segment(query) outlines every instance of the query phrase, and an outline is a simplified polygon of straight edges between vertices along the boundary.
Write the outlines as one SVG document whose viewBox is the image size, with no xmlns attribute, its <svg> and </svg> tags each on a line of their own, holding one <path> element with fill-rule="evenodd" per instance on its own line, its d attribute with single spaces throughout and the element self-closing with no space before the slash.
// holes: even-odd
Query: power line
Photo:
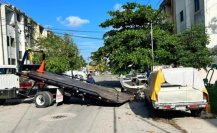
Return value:
<svg viewBox="0 0 217 133">
<path fill-rule="evenodd" d="M 57 31 L 67 31 L 78 32 L 82 32 L 95 33 L 105 33 L 102 31 L 98 31 L 84 30 L 73 30 L 65 29 L 51 28 L 45 28 L 45 29 L 50 30 L 54 31 L 52 30 Z"/>
<path fill-rule="evenodd" d="M 6 4 L 10 4 L 8 1 L 4 0 L 0 0 L 0 3 Z"/>
<path fill-rule="evenodd" d="M 67 35 L 75 37 L 84 38 L 89 39 L 102 40 L 104 40 L 102 38 L 92 37 L 79 35 L 70 34 L 66 33 L 54 32 L 52 33 L 54 33 L 62 35 Z"/>
</svg>

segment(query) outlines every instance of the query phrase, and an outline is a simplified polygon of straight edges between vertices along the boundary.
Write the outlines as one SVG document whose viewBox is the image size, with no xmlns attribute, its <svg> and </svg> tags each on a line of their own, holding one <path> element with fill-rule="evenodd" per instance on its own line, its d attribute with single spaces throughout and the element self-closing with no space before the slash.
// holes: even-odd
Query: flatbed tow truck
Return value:
<svg viewBox="0 0 217 133">
<path fill-rule="evenodd" d="M 35 93 L 31 94 L 31 89 L 27 91 L 29 92 L 22 93 L 22 95 L 22 96 L 27 97 L 34 97 L 34 100 L 36 107 L 40 108 L 44 108 L 49 106 L 53 103 L 55 98 L 56 103 L 57 102 L 63 102 L 64 99 L 68 99 L 72 96 L 78 96 L 82 98 L 82 99 L 86 98 L 90 98 L 93 99 L 107 103 L 119 105 L 125 103 L 134 99 L 134 96 L 120 92 L 119 92 L 114 89 L 101 86 L 93 84 L 90 84 L 85 82 L 70 78 L 65 76 L 52 73 L 41 70 L 42 69 L 44 69 L 45 61 L 45 55 L 43 51 L 37 51 L 27 50 L 24 54 L 22 61 L 19 67 L 19 69 L 16 75 L 30 79 L 35 81 L 34 86 L 33 84 L 32 89 L 38 83 L 43 83 L 43 86 L 37 88 Z M 27 64 L 24 63 L 32 52 L 40 52 L 43 54 L 42 58 L 43 58 L 42 64 L 39 65 Z M 55 86 L 54 88 L 49 88 L 47 87 L 48 85 Z M 17 95 L 21 94 L 17 91 Z"/>
</svg>

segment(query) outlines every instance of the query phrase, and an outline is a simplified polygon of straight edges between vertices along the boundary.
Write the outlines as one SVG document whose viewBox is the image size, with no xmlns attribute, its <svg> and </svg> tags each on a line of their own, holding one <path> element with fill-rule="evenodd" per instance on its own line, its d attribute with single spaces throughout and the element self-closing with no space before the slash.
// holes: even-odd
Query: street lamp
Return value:
<svg viewBox="0 0 217 133">
<path fill-rule="evenodd" d="M 151 22 L 146 24 L 150 25 L 148 24 L 150 24 L 151 28 L 150 35 L 151 33 L 151 46 L 152 50 L 151 52 L 152 56 L 151 54 L 152 60 L 152 69 L 153 71 L 154 58 L 154 54 L 153 41 L 153 24 L 151 19 Z"/>
</svg>

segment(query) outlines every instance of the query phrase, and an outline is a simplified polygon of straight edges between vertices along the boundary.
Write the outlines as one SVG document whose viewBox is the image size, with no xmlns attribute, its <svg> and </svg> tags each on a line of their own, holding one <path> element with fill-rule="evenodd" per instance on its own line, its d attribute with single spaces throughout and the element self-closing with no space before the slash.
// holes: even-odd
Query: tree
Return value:
<svg viewBox="0 0 217 133">
<path fill-rule="evenodd" d="M 153 64 L 151 56 L 151 47 L 150 42 L 151 44 L 150 31 L 150 24 L 153 23 L 154 37 L 154 49 L 156 57 L 155 64 L 159 63 L 168 64 L 174 60 L 173 57 L 174 48 L 170 49 L 170 46 L 174 45 L 173 40 L 175 40 L 171 34 L 173 27 L 171 23 L 167 21 L 165 21 L 166 15 L 161 13 L 159 10 L 152 9 L 151 6 L 142 5 L 137 3 L 127 3 L 121 7 L 124 9 L 122 11 L 116 10 L 118 11 L 109 11 L 108 14 L 112 17 L 99 25 L 103 28 L 112 27 L 113 29 L 104 34 L 104 43 L 106 44 L 97 51 L 93 53 L 92 59 L 99 61 L 104 57 L 108 57 L 110 61 L 110 66 L 113 73 L 126 73 L 133 69 L 135 71 L 144 71 Z M 166 58 L 162 56 L 167 55 Z M 166 59 L 169 58 L 169 60 Z"/>
<path fill-rule="evenodd" d="M 180 65 L 187 67 L 202 68 L 204 68 L 211 64 L 212 60 L 211 55 L 211 53 L 206 46 L 208 44 L 209 44 L 208 36 L 205 32 L 205 27 L 202 25 L 196 25 L 192 27 L 177 35 L 178 42 L 177 47 L 178 50 L 177 55 L 178 57 L 177 64 Z"/>
<path fill-rule="evenodd" d="M 52 34 L 45 38 L 39 38 L 37 41 L 37 48 L 44 51 L 46 55 L 46 67 L 47 71 L 49 71 L 57 73 L 62 73 L 68 70 L 80 69 L 83 66 L 85 61 L 84 60 L 79 54 L 78 50 L 75 44 L 71 41 L 71 37 L 67 35 L 66 35 L 62 38 L 58 36 Z"/>
</svg>

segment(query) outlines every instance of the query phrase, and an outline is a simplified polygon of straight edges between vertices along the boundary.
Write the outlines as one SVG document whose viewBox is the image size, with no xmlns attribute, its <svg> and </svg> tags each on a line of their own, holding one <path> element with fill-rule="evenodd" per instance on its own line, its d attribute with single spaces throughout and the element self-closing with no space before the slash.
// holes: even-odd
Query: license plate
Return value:
<svg viewBox="0 0 217 133">
<path fill-rule="evenodd" d="M 177 105 L 176 110 L 186 110 L 186 106 L 178 106 Z"/>
</svg>

